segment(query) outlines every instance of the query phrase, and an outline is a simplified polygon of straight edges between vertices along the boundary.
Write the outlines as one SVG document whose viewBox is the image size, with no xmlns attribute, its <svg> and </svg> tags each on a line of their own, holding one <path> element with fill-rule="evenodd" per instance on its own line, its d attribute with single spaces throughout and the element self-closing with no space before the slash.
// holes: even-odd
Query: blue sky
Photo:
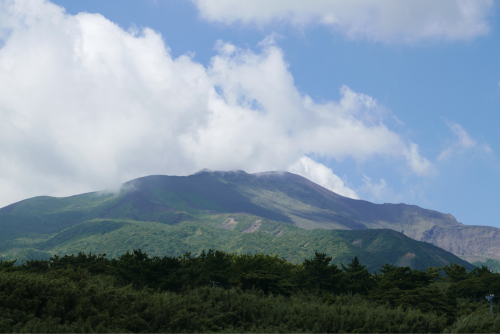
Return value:
<svg viewBox="0 0 500 334">
<path fill-rule="evenodd" d="M 414 204 L 453 215 L 462 223 L 500 227 L 497 191 L 500 185 L 499 137 L 497 128 L 500 123 L 500 43 L 499 2 L 489 1 L 418 1 L 406 8 L 393 1 L 328 2 L 318 0 L 315 6 L 305 7 L 301 1 L 256 1 L 243 3 L 235 0 L 79 1 L 60 0 L 49 2 L 31 0 L 0 6 L 1 23 L 0 78 L 4 92 L 0 97 L 0 112 L 4 121 L 3 150 L 0 206 L 35 195 L 64 196 L 86 191 L 117 187 L 120 182 L 148 174 L 186 175 L 201 169 L 241 169 L 252 172 L 274 169 L 293 171 L 344 195 L 380 203 L 390 202 Z"/>
</svg>

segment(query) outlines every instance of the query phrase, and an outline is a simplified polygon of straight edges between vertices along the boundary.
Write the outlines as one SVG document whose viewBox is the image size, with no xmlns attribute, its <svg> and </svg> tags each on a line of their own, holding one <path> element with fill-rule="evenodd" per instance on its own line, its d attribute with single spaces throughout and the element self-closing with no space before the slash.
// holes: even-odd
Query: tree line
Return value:
<svg viewBox="0 0 500 334">
<path fill-rule="evenodd" d="M 376 272 L 371 272 L 355 257 L 349 264 L 337 266 L 331 263 L 332 258 L 321 252 L 299 264 L 292 264 L 276 255 L 256 254 L 232 254 L 211 250 L 194 257 L 187 253 L 180 257 L 151 257 L 140 250 L 134 250 L 114 259 L 108 259 L 105 254 L 86 254 L 55 256 L 48 260 L 29 261 L 17 267 L 14 261 L 0 261 L 0 332 L 449 332 L 500 331 L 500 316 L 488 314 L 489 306 L 484 296 L 491 294 L 500 295 L 500 276 L 483 266 L 468 272 L 466 268 L 456 264 L 419 270 L 386 264 Z"/>
</svg>

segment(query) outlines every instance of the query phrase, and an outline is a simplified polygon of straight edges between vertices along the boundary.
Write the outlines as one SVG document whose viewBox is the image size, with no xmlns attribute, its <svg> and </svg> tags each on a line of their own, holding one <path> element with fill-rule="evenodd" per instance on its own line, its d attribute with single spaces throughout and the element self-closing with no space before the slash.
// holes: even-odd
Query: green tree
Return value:
<svg viewBox="0 0 500 334">
<path fill-rule="evenodd" d="M 342 272 L 335 264 L 331 264 L 332 257 L 328 257 L 325 253 L 318 253 L 316 250 L 315 255 L 312 259 L 304 259 L 303 266 L 306 277 L 306 281 L 310 288 L 321 291 L 337 292 L 341 289 L 343 281 Z"/>
<path fill-rule="evenodd" d="M 454 263 L 450 263 L 450 264 L 443 267 L 443 269 L 446 275 L 445 281 L 448 282 L 452 283 L 456 283 L 464 280 L 468 278 L 469 276 L 465 267 Z"/>
<path fill-rule="evenodd" d="M 292 275 L 292 270 L 297 267 L 280 258 L 276 255 L 256 254 L 252 255 L 248 254 L 233 255 L 234 271 L 233 280 L 233 284 L 240 287 L 245 290 L 256 288 L 262 290 L 266 295 L 268 293 L 289 295 L 293 290 L 295 286 L 291 281 Z"/>
<path fill-rule="evenodd" d="M 340 264 L 345 273 L 344 278 L 344 288 L 349 292 L 353 294 L 357 293 L 364 294 L 368 293 L 375 285 L 376 283 L 372 274 L 370 273 L 365 265 L 361 265 L 356 255 L 351 262 L 346 266 Z"/>
<path fill-rule="evenodd" d="M 371 290 L 370 295 L 371 299 L 384 303 L 387 302 L 393 306 L 397 306 L 402 304 L 401 296 L 407 291 L 410 291 L 421 287 L 428 286 L 433 280 L 433 275 L 425 271 L 413 270 L 409 267 L 397 267 L 391 264 L 387 264 L 383 266 L 382 265 L 381 274 L 376 275 L 375 280 L 377 281 L 377 285 Z"/>
<path fill-rule="evenodd" d="M 16 267 L 14 265 L 17 260 L 7 261 L 0 260 L 0 272 L 3 271 L 11 271 L 16 269 Z"/>
</svg>

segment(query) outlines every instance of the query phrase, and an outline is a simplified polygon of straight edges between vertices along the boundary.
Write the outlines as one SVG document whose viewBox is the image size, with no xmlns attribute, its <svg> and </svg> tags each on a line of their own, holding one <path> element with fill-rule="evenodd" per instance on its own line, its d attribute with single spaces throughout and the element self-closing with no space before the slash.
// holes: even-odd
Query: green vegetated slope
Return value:
<svg viewBox="0 0 500 334">
<path fill-rule="evenodd" d="M 392 230 L 341 231 L 337 230 L 305 230 L 293 226 L 246 214 L 224 215 L 208 215 L 193 221 L 185 221 L 171 225 L 162 223 L 114 219 L 97 219 L 83 222 L 66 229 L 43 241 L 23 245 L 24 239 L 14 241 L 11 249 L 4 253 L 3 258 L 25 260 L 48 258 L 53 254 L 76 254 L 81 251 L 106 254 L 110 257 L 117 257 L 128 251 L 139 248 L 154 256 L 179 256 L 185 253 L 200 254 L 202 250 L 216 249 L 231 253 L 244 254 L 253 253 L 278 254 L 295 264 L 313 256 L 316 251 L 325 253 L 333 257 L 334 263 L 348 263 L 355 255 L 371 269 L 375 269 L 386 263 L 408 266 L 419 270 L 430 266 L 441 266 L 451 263 L 458 263 L 472 270 L 473 266 L 450 253 L 429 244 L 418 242 Z"/>
<path fill-rule="evenodd" d="M 473 265 L 478 266 L 484 266 L 488 267 L 491 271 L 496 273 L 500 273 L 500 261 L 493 259 L 487 259 L 484 261 L 477 261 L 473 262 Z"/>
<path fill-rule="evenodd" d="M 163 176 L 148 176 L 125 183 L 120 193 L 90 193 L 64 198 L 38 197 L 22 201 L 0 209 L 0 255 L 4 258 L 36 259 L 45 258 L 51 254 L 67 254 L 82 251 L 104 252 L 113 257 L 138 247 L 144 249 L 149 253 L 161 255 L 180 255 L 185 252 L 199 253 L 203 249 L 211 248 L 240 253 L 273 252 L 297 263 L 317 250 L 322 251 L 334 257 L 335 261 L 344 261 L 357 255 L 373 268 L 387 262 L 420 268 L 453 262 L 466 264 L 458 258 L 427 243 L 419 243 L 399 233 L 385 230 L 371 231 L 367 228 L 387 228 L 404 231 L 422 231 L 424 224 L 457 224 L 451 216 L 409 205 L 376 204 L 345 198 L 296 175 L 288 173 L 201 172 L 187 177 Z"/>
</svg>

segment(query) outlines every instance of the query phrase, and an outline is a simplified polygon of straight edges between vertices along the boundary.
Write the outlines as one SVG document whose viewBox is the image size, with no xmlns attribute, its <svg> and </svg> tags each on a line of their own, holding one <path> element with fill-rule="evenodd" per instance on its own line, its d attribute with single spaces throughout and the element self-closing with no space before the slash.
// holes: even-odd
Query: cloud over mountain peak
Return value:
<svg viewBox="0 0 500 334">
<path fill-rule="evenodd" d="M 306 161 L 310 169 L 302 173 L 308 177 L 321 178 L 326 186 L 352 197 L 358 196 L 329 170 L 325 170 L 310 158 L 303 157 L 317 155 L 335 159 L 352 158 L 360 162 L 377 157 L 392 157 L 407 162 L 408 168 L 420 175 L 431 163 L 418 154 L 417 147 L 386 125 L 387 110 L 374 99 L 344 86 L 339 101 L 317 102 L 297 89 L 282 50 L 269 39 L 262 43 L 258 52 L 221 42 L 208 68 L 195 62 L 189 54 L 174 59 L 160 34 L 148 28 L 126 31 L 99 14 L 82 13 L 75 15 L 66 14 L 64 9 L 46 1 L 38 0 L 25 1 L 15 0 L 0 4 L 0 26 L 2 46 L 0 50 L 0 168 L 1 206 L 31 196 L 44 194 L 59 195 L 109 188 L 136 177 L 153 174 L 186 175 L 205 167 L 223 170 L 244 169 L 250 172 L 295 168 Z"/>
</svg>

